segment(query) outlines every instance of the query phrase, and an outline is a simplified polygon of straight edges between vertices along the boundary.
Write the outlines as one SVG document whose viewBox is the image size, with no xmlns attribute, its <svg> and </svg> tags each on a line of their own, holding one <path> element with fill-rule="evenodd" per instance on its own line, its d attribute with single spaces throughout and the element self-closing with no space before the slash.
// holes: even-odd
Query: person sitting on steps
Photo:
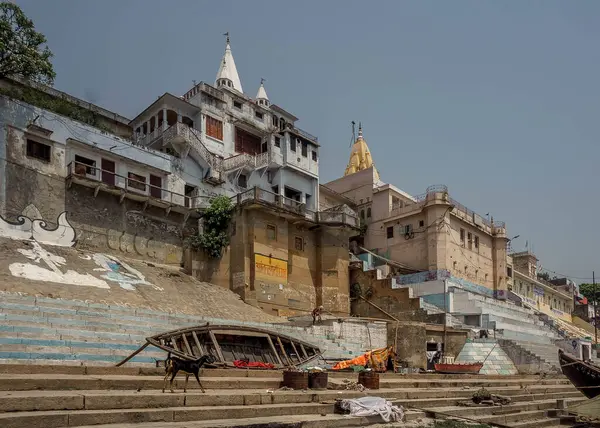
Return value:
<svg viewBox="0 0 600 428">
<path fill-rule="evenodd" d="M 323 322 L 322 321 L 321 315 L 323 310 L 323 306 L 320 306 L 316 308 L 312 311 L 313 322 L 313 326 L 316 322 L 318 318 L 319 323 Z"/>
</svg>

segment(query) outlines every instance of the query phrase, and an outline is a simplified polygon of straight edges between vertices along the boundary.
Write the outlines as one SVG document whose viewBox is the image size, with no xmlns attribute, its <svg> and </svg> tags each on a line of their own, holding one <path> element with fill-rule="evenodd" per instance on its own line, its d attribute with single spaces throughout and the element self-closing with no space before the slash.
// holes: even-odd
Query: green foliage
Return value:
<svg viewBox="0 0 600 428">
<path fill-rule="evenodd" d="M 361 218 L 360 220 L 359 229 L 359 236 L 365 236 L 368 228 L 368 225 L 365 220 Z"/>
<path fill-rule="evenodd" d="M 208 254 L 211 258 L 221 258 L 224 249 L 229 243 L 230 232 L 229 229 L 233 213 L 233 205 L 230 199 L 225 196 L 218 196 L 211 201 L 211 205 L 205 212 L 203 216 L 204 222 L 204 232 L 200 235 L 189 238 L 188 242 L 189 246 L 196 250 L 202 250 Z"/>
<path fill-rule="evenodd" d="M 362 289 L 360 284 L 356 282 L 352 284 L 350 288 L 350 297 L 353 298 L 359 298 L 361 295 L 362 297 Z"/>
<path fill-rule="evenodd" d="M 52 85 L 56 74 L 50 61 L 52 54 L 46 45 L 46 39 L 44 35 L 36 31 L 32 20 L 29 19 L 17 5 L 11 2 L 0 2 L 0 77 L 11 77 L 34 81 L 45 84 Z"/>
<path fill-rule="evenodd" d="M 596 284 L 596 285 L 588 283 L 584 283 L 579 285 L 580 293 L 588 299 L 589 303 L 593 304 L 594 302 L 599 303 L 600 301 L 600 284 Z"/>
<path fill-rule="evenodd" d="M 110 131 L 101 123 L 99 114 L 91 110 L 76 105 L 67 99 L 53 96 L 35 88 L 24 86 L 17 88 L 0 88 L 0 94 L 6 95 L 10 98 L 22 101 L 40 108 L 54 112 L 58 114 L 78 121 L 92 126 L 105 131 Z"/>
<path fill-rule="evenodd" d="M 550 276 L 548 272 L 541 272 L 537 274 L 538 279 L 543 279 L 541 280 L 549 281 L 551 280 Z"/>
</svg>

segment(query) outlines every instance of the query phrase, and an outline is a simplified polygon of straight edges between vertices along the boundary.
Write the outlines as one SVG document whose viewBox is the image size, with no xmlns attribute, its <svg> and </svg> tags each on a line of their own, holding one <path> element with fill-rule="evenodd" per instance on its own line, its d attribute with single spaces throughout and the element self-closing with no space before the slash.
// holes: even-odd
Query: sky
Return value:
<svg viewBox="0 0 600 428">
<path fill-rule="evenodd" d="M 132 119 L 166 91 L 181 96 L 193 86 L 193 80 L 213 83 L 225 46 L 224 32 L 230 32 L 234 58 L 246 94 L 254 98 L 262 77 L 271 100 L 300 118 L 298 126 L 319 138 L 321 184 L 342 176 L 350 153 L 352 121 L 361 122 L 375 163 L 383 180 L 413 194 L 422 194 L 430 184 L 447 184 L 451 196 L 474 211 L 506 222 L 509 236 L 521 235 L 511 243 L 514 250 L 533 249 L 543 268 L 575 279 L 577 283 L 588 282 L 594 269 L 600 278 L 600 232 L 597 224 L 600 211 L 600 146 L 598 142 L 600 122 L 600 2 L 589 0 L 573 2 L 546 0 L 513 1 L 343 0 L 334 1 L 128 0 L 15 0 L 45 36 L 54 55 L 55 87 Z"/>
</svg>

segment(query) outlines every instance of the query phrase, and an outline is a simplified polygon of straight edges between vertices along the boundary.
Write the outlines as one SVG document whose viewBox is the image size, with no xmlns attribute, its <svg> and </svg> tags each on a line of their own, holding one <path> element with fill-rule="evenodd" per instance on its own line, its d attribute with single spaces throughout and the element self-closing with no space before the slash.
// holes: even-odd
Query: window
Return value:
<svg viewBox="0 0 600 428">
<path fill-rule="evenodd" d="M 411 234 L 413 229 L 412 228 L 412 224 L 409 224 L 404 226 L 404 233 L 405 235 L 409 235 Z"/>
<path fill-rule="evenodd" d="M 420 220 L 419 223 L 419 227 L 424 227 L 424 220 Z"/>
<path fill-rule="evenodd" d="M 276 240 L 277 238 L 277 229 L 275 225 L 267 224 L 267 239 L 272 240 Z"/>
<path fill-rule="evenodd" d="M 466 274 L 468 270 L 468 266 L 466 265 L 465 264 L 464 269 L 465 274 Z"/>
<path fill-rule="evenodd" d="M 387 239 L 392 239 L 394 237 L 394 233 L 393 226 L 389 226 L 391 227 L 387 227 Z"/>
<path fill-rule="evenodd" d="M 290 138 L 290 150 L 294 152 L 296 152 L 296 141 L 297 139 Z"/>
<path fill-rule="evenodd" d="M 360 211 L 360 216 L 363 221 L 365 218 L 365 211 L 363 210 Z"/>
<path fill-rule="evenodd" d="M 146 190 L 146 177 L 130 172 L 128 172 L 128 180 L 127 187 L 132 189 L 139 190 L 143 192 L 147 191 Z"/>
<path fill-rule="evenodd" d="M 485 280 L 487 283 L 488 279 L 488 275 L 486 272 L 485 276 Z"/>
<path fill-rule="evenodd" d="M 463 247 L 464 247 L 465 239 L 465 230 L 461 228 L 460 231 L 460 241 Z"/>
<path fill-rule="evenodd" d="M 149 179 L 150 177 L 150 195 L 155 198 L 162 199 L 162 179 L 161 177 L 150 174 Z"/>
<path fill-rule="evenodd" d="M 295 237 L 295 249 L 298 251 L 303 251 L 304 247 L 304 242 L 302 237 Z"/>
<path fill-rule="evenodd" d="M 367 215 L 366 213 L 367 218 L 371 218 L 371 208 L 369 208 L 371 207 L 367 208 Z"/>
<path fill-rule="evenodd" d="M 513 276 L 512 267 L 508 266 L 507 267 L 507 276 L 510 278 L 514 277 Z"/>
<path fill-rule="evenodd" d="M 247 188 L 247 176 L 243 174 L 240 174 L 237 181 L 238 186 L 242 188 Z"/>
<path fill-rule="evenodd" d="M 455 270 L 456 272 L 457 268 L 457 261 L 454 261 L 453 264 L 453 270 Z"/>
<path fill-rule="evenodd" d="M 471 249 L 472 249 L 473 242 L 472 238 L 472 234 L 470 233 L 467 234 L 468 240 L 468 248 Z"/>
<path fill-rule="evenodd" d="M 223 141 L 223 122 L 209 116 L 206 116 L 206 132 L 207 136 Z"/>
<path fill-rule="evenodd" d="M 278 147 L 278 149 L 281 145 L 281 138 L 276 136 L 274 140 L 275 147 Z"/>
<path fill-rule="evenodd" d="M 50 162 L 51 156 L 51 146 L 46 144 L 40 143 L 33 140 L 27 139 L 27 156 L 30 157 L 45 161 Z"/>
<path fill-rule="evenodd" d="M 197 195 L 198 195 L 196 186 L 185 184 L 184 189 L 185 198 L 184 199 L 184 203 L 186 208 L 190 208 L 194 206 L 194 200 Z"/>
<path fill-rule="evenodd" d="M 242 103 L 238 101 L 233 101 L 233 106 L 238 109 L 241 110 L 242 110 Z"/>
<path fill-rule="evenodd" d="M 475 273 L 475 279 L 477 279 L 478 275 L 478 271 L 476 268 Z"/>
<path fill-rule="evenodd" d="M 82 175 L 91 175 L 96 176 L 96 161 L 94 160 L 83 157 L 84 156 L 75 155 L 75 173 Z"/>
<path fill-rule="evenodd" d="M 317 153 L 314 149 L 312 152 L 312 160 L 316 162 L 317 160 Z"/>
<path fill-rule="evenodd" d="M 479 238 L 480 237 L 476 236 L 474 238 L 474 245 L 477 250 L 479 247 Z"/>
<path fill-rule="evenodd" d="M 303 141 L 301 144 L 301 150 L 303 158 L 308 156 L 308 145 L 307 143 Z"/>
<path fill-rule="evenodd" d="M 278 117 L 274 115 L 272 115 L 272 125 L 276 127 L 278 126 L 279 122 Z"/>
<path fill-rule="evenodd" d="M 263 120 L 264 116 L 265 115 L 261 112 L 257 111 L 255 111 L 255 117 L 258 119 Z"/>
</svg>

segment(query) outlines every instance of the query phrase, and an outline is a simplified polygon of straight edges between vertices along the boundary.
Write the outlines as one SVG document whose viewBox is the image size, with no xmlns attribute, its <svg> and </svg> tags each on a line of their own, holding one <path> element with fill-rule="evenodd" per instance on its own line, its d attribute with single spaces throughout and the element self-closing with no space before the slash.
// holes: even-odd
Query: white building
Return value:
<svg viewBox="0 0 600 428">
<path fill-rule="evenodd" d="M 179 191 L 189 196 L 210 196 L 216 194 L 234 195 L 249 188 L 258 187 L 304 205 L 307 210 L 317 211 L 319 206 L 318 195 L 319 184 L 318 157 L 318 139 L 296 127 L 297 117 L 269 101 L 263 80 L 254 99 L 244 93 L 232 53 L 228 36 L 225 51 L 213 86 L 202 81 L 189 90 L 182 98 L 166 93 L 129 123 L 134 131 L 134 140 L 140 145 L 165 152 L 181 159 L 185 171 L 202 178 L 201 183 L 194 181 L 186 182 Z"/>
</svg>

